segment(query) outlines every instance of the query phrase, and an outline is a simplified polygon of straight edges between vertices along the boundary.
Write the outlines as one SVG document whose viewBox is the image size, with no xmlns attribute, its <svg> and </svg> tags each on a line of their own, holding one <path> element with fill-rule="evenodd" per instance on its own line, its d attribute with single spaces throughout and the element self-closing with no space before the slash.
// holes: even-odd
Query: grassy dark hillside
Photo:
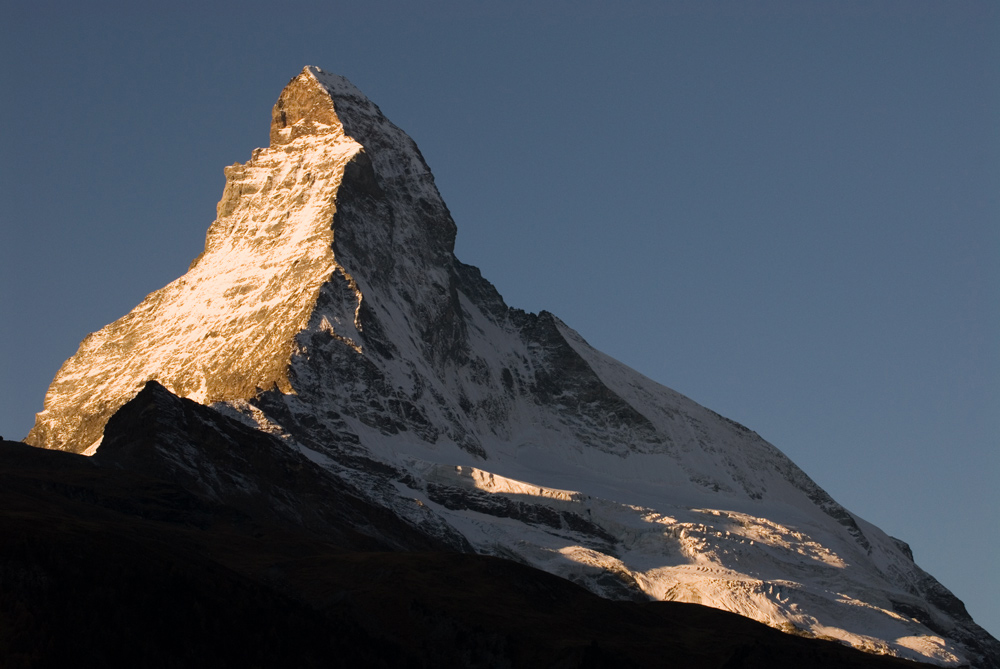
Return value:
<svg viewBox="0 0 1000 669">
<path fill-rule="evenodd" d="M 259 518 L 246 510 L 220 505 L 175 483 L 104 468 L 91 459 L 2 442 L 0 464 L 0 667 L 362 667 L 893 667 L 923 666 L 864 654 L 835 643 L 787 635 L 742 617 L 697 605 L 605 601 L 567 581 L 509 561 L 460 553 L 373 550 L 372 540 L 343 532 L 336 543 L 305 530 Z"/>
</svg>

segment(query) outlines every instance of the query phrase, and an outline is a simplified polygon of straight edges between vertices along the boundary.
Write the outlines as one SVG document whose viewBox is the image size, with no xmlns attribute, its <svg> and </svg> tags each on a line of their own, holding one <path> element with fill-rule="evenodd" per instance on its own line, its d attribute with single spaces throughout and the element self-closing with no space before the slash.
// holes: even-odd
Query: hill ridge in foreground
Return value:
<svg viewBox="0 0 1000 669">
<path fill-rule="evenodd" d="M 62 666 L 125 666 L 168 667 L 210 663 L 219 667 L 303 666 L 624 667 L 662 666 L 665 658 L 678 667 L 792 666 L 880 668 L 925 666 L 903 660 L 873 656 L 835 643 L 786 635 L 743 617 L 692 604 L 609 601 L 562 579 L 500 558 L 435 550 L 399 551 L 359 532 L 348 523 L 310 527 L 280 523 L 251 497 L 219 501 L 186 481 L 166 480 L 122 469 L 116 463 L 4 441 L 0 447 L 0 533 L 6 538 L 0 551 L 5 596 L 0 601 L 0 656 L 8 669 Z M 131 436 L 141 448 L 157 438 L 135 431 Z"/>
</svg>

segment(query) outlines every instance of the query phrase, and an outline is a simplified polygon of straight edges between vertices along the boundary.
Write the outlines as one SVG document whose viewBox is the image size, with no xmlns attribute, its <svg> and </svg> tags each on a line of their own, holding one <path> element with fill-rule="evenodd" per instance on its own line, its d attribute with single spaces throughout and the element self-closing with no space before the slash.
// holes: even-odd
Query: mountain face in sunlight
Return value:
<svg viewBox="0 0 1000 669">
<path fill-rule="evenodd" d="M 255 150 L 249 162 L 226 167 L 227 184 L 203 251 L 183 277 L 150 295 L 128 315 L 86 338 L 54 379 L 27 442 L 45 448 L 91 454 L 110 465 L 178 482 L 213 499 L 264 508 L 272 520 L 325 532 L 347 532 L 397 550 L 440 548 L 505 558 L 564 577 L 608 599 L 687 601 L 722 609 L 801 635 L 836 639 L 866 651 L 956 666 L 1000 667 L 1000 644 L 971 620 L 960 601 L 915 564 L 907 546 L 844 509 L 778 450 L 759 436 L 591 348 L 578 333 L 547 311 L 535 315 L 507 306 L 491 284 L 453 255 L 456 227 L 414 142 L 346 79 L 309 67 L 287 85 L 273 109 L 270 148 Z M 136 401 L 161 428 L 156 439 L 126 439 L 124 411 L 135 419 Z M 215 410 L 191 419 L 178 396 Z"/>
</svg>

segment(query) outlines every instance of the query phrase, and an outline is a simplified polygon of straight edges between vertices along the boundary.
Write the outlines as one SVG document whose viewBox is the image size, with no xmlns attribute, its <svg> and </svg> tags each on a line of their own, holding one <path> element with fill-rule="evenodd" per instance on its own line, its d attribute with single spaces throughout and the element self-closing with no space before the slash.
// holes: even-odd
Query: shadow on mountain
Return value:
<svg viewBox="0 0 1000 669">
<path fill-rule="evenodd" d="M 4 441 L 0 453 L 0 661 L 4 667 L 125 666 L 158 667 L 726 667 L 913 667 L 925 665 L 862 653 L 837 643 L 789 635 L 737 615 L 688 603 L 606 601 L 558 577 L 506 560 L 457 552 L 448 536 L 438 542 L 364 500 L 361 492 L 319 475 L 282 442 L 151 384 L 110 421 L 98 456 L 91 458 Z M 305 501 L 285 497 L 286 490 L 299 489 Z"/>
</svg>

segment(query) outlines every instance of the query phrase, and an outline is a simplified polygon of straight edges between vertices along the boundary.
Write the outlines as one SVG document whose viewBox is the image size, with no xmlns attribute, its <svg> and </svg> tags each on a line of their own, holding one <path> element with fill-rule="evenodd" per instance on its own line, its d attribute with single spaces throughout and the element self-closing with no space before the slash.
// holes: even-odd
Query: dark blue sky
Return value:
<svg viewBox="0 0 1000 669">
<path fill-rule="evenodd" d="M 994 564 L 1000 545 L 1000 15 L 994 2 L 573 2 L 529 3 L 258 2 L 174 3 L 153 9 L 131 3 L 41 1 L 6 6 L 0 32 L 4 100 L 0 152 L 0 434 L 22 439 L 54 373 L 86 334 L 125 314 L 147 294 L 181 275 L 201 248 L 224 183 L 222 169 L 267 143 L 270 108 L 284 84 L 308 63 L 347 76 L 419 143 L 459 227 L 457 256 L 480 267 L 512 306 L 555 313 L 596 346 L 643 373 L 752 428 L 780 448 L 846 507 L 912 545 L 917 562 L 960 596 L 980 624 L 1000 635 L 1000 584 Z"/>
</svg>

